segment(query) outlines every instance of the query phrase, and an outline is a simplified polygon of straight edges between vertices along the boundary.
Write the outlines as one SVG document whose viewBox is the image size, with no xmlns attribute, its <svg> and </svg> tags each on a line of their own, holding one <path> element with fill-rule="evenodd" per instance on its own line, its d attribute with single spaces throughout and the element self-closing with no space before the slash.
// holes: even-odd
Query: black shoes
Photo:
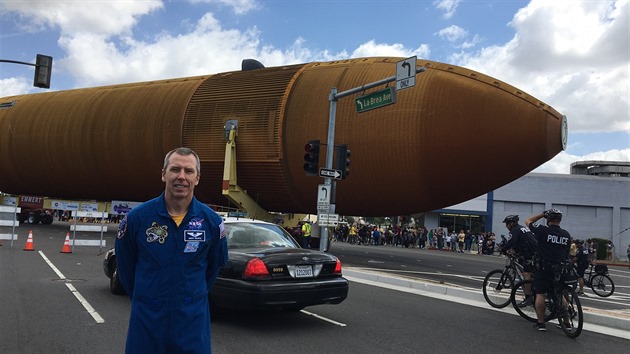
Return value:
<svg viewBox="0 0 630 354">
<path fill-rule="evenodd" d="M 538 331 L 546 331 L 546 327 L 544 323 L 537 323 L 532 327 Z"/>
</svg>

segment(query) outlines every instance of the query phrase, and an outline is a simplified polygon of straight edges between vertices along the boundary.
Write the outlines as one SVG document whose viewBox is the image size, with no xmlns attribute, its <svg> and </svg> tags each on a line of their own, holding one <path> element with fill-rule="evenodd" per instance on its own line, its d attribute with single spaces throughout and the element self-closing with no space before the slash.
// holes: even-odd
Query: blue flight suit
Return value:
<svg viewBox="0 0 630 354">
<path fill-rule="evenodd" d="M 222 218 L 211 209 L 194 198 L 186 215 L 178 227 L 168 213 L 163 194 L 131 210 L 121 223 L 115 244 L 119 279 L 131 300 L 131 312 L 125 353 L 211 353 L 210 316 L 208 296 L 221 268 L 228 260 L 225 230 Z"/>
</svg>

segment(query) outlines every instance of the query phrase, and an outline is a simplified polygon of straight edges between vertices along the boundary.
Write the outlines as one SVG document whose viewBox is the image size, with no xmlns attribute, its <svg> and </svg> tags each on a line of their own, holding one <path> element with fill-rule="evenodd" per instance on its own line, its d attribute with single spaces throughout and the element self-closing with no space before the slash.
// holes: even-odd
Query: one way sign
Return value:
<svg viewBox="0 0 630 354">
<path fill-rule="evenodd" d="M 321 168 L 319 171 L 319 176 L 322 177 L 327 177 L 341 180 L 342 178 L 342 173 L 340 170 L 330 169 Z"/>
</svg>

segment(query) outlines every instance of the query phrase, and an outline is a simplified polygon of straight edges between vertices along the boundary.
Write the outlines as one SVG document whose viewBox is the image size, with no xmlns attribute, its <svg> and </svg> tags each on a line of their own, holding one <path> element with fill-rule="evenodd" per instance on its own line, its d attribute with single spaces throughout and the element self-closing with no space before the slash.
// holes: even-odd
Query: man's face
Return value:
<svg viewBox="0 0 630 354">
<path fill-rule="evenodd" d="M 200 177 L 196 167 L 196 160 L 193 154 L 184 156 L 174 153 L 170 157 L 167 167 L 162 172 L 162 181 L 166 184 L 165 193 L 171 197 L 180 198 L 184 198 L 191 197 L 194 191 L 195 186 L 198 184 Z"/>
</svg>

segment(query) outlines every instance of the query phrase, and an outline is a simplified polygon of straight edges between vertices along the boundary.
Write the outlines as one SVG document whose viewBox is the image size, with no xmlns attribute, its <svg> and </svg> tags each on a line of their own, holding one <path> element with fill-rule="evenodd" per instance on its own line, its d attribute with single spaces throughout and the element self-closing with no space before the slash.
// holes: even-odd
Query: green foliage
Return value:
<svg viewBox="0 0 630 354">
<path fill-rule="evenodd" d="M 609 240 L 608 239 L 596 238 L 591 238 L 591 241 L 593 241 L 597 242 L 597 250 L 596 259 L 599 260 L 605 260 L 607 257 L 607 244 Z"/>
</svg>

